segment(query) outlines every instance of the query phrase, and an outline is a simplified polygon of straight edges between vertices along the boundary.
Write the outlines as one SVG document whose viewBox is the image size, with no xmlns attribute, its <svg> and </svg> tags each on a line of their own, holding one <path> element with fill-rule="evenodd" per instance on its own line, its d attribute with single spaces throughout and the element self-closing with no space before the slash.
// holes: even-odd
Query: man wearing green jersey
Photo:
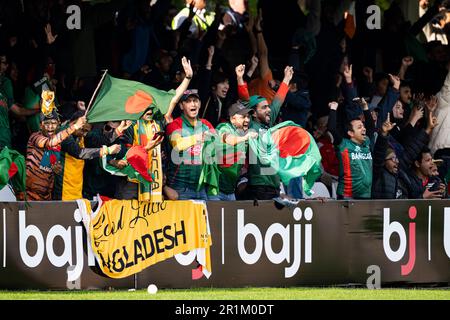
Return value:
<svg viewBox="0 0 450 320">
<path fill-rule="evenodd" d="M 348 138 L 343 138 L 338 132 L 336 123 L 338 103 L 334 102 L 329 103 L 330 111 L 329 115 L 328 128 L 333 136 L 337 155 L 339 163 L 339 174 L 337 194 L 339 199 L 371 199 L 372 173 L 372 164 L 371 141 L 374 131 L 374 124 L 367 103 L 364 99 L 360 99 L 364 114 L 365 122 L 358 118 L 350 119 L 347 123 L 345 128 Z"/>
<path fill-rule="evenodd" d="M 235 193 L 236 186 L 240 175 L 241 170 L 244 164 L 248 147 L 248 139 L 255 138 L 259 135 L 255 131 L 248 132 L 249 125 L 251 116 L 255 111 L 245 107 L 240 101 L 230 106 L 229 110 L 230 122 L 220 124 L 215 128 L 219 137 L 219 142 L 218 155 L 219 153 L 218 165 L 220 173 L 219 180 L 219 199 L 223 201 L 231 201 L 236 200 Z"/>
<path fill-rule="evenodd" d="M 284 72 L 284 77 L 278 89 L 272 102 L 269 104 L 266 98 L 258 95 L 249 96 L 247 85 L 243 79 L 245 68 L 242 64 L 236 68 L 239 97 L 243 100 L 248 101 L 248 107 L 255 110 L 250 123 L 250 129 L 255 131 L 260 135 L 264 134 L 270 127 L 274 126 L 287 93 L 289 89 L 289 84 L 294 74 L 293 67 L 286 66 Z M 249 182 L 251 198 L 255 200 L 270 200 L 279 197 L 280 193 L 280 180 L 274 169 L 267 163 L 262 163 L 255 154 L 250 154 L 249 159 Z"/>
<path fill-rule="evenodd" d="M 9 65 L 9 63 L 6 54 L 0 53 L 0 150 L 6 146 L 11 148 L 11 134 L 9 118 L 9 112 L 13 112 L 15 114 L 19 116 L 29 116 L 40 112 L 40 107 L 38 106 L 33 109 L 26 109 L 21 107 L 14 102 L 14 98 L 12 82 L 6 75 Z"/>
</svg>

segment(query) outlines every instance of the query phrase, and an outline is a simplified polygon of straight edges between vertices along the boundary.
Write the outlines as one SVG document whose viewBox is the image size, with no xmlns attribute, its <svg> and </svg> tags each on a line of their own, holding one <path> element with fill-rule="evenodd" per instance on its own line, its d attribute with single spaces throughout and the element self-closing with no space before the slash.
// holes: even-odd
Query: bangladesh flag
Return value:
<svg viewBox="0 0 450 320">
<path fill-rule="evenodd" d="M 26 188 L 25 186 L 26 176 L 25 157 L 18 152 L 14 150 L 9 149 L 8 147 L 4 147 L 0 153 L 0 189 L 10 182 L 13 188 L 16 193 L 21 192 L 25 192 Z"/>
<path fill-rule="evenodd" d="M 290 179 L 301 176 L 303 177 L 303 189 L 306 194 L 311 195 L 311 189 L 317 179 L 321 174 L 321 156 L 318 148 L 312 136 L 300 126 L 291 121 L 285 121 L 269 129 L 266 133 L 259 136 L 258 139 L 249 139 L 249 145 L 254 154 L 256 154 L 262 163 L 267 163 L 277 172 L 284 184 L 288 184 Z"/>
<path fill-rule="evenodd" d="M 202 187 L 207 187 L 207 194 L 213 196 L 218 195 L 219 191 L 219 177 L 220 173 L 219 169 L 217 165 L 216 156 L 216 139 L 218 139 L 217 135 L 213 134 L 205 140 L 202 149 L 202 168 L 197 189 L 198 192 Z"/>
<path fill-rule="evenodd" d="M 155 108 L 163 115 L 167 113 L 171 99 L 175 96 L 175 90 L 166 91 L 160 90 L 143 84 L 139 82 L 114 78 L 107 74 L 102 82 L 101 87 L 97 95 L 93 104 L 89 110 L 87 115 L 87 119 L 90 123 L 111 121 L 130 120 L 138 120 L 146 109 L 151 106 Z"/>
</svg>

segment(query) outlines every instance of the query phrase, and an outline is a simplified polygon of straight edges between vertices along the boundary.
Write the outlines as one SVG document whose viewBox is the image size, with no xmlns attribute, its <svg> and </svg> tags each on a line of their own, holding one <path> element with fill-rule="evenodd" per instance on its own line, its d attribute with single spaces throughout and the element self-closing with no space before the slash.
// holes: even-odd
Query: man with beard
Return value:
<svg viewBox="0 0 450 320">
<path fill-rule="evenodd" d="M 292 67 L 287 66 L 284 71 L 284 77 L 271 104 L 268 103 L 266 98 L 256 95 L 249 97 L 246 83 L 244 82 L 243 77 L 245 70 L 245 66 L 241 65 L 236 68 L 238 84 L 239 97 L 244 100 L 248 100 L 248 108 L 256 110 L 252 115 L 252 120 L 250 123 L 250 128 L 260 135 L 265 133 L 271 127 L 275 124 L 277 118 L 289 88 L 289 84 L 293 76 L 294 72 Z M 256 155 L 250 155 L 249 159 L 252 163 L 249 164 L 249 182 L 251 197 L 255 200 L 268 200 L 279 197 L 280 193 L 280 181 L 279 177 L 270 166 L 269 164 L 264 164 L 258 159 Z"/>
<path fill-rule="evenodd" d="M 43 92 L 43 106 L 41 116 L 41 130 L 32 134 L 28 140 L 26 162 L 26 188 L 27 200 L 44 201 L 48 201 L 52 199 L 52 194 L 54 183 L 54 173 L 58 173 L 62 170 L 58 160 L 62 142 L 68 138 L 77 130 L 79 130 L 86 124 L 86 117 L 84 116 L 79 118 L 67 128 L 59 132 L 57 131 L 60 124 L 59 118 L 53 103 L 53 99 L 46 100 Z M 49 102 L 50 108 L 45 108 L 46 101 Z M 54 93 L 50 92 L 50 96 Z"/>
<path fill-rule="evenodd" d="M 223 201 L 231 201 L 236 200 L 235 191 L 242 167 L 243 167 L 248 147 L 248 139 L 255 138 L 259 135 L 252 131 L 248 131 L 251 116 L 255 111 L 245 107 L 240 101 L 230 106 L 229 110 L 230 122 L 220 124 L 216 128 L 219 138 L 219 146 L 218 150 L 221 151 L 219 161 L 219 169 L 220 173 L 219 180 L 219 199 Z"/>
</svg>

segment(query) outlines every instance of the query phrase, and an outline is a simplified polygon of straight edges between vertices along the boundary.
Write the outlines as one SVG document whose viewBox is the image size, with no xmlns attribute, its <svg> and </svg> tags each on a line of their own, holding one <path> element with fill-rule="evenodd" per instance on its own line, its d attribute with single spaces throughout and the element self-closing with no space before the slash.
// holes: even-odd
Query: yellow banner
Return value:
<svg viewBox="0 0 450 320">
<path fill-rule="evenodd" d="M 204 273 L 208 278 L 211 272 L 210 247 L 212 243 L 208 220 L 206 204 L 202 202 L 188 201 L 141 202 L 134 200 L 112 200 L 101 203 L 96 211 L 92 212 L 90 202 L 86 200 L 77 200 L 80 212 L 83 217 L 83 222 L 89 235 L 90 242 L 100 267 L 104 274 L 112 278 L 123 278 L 139 272 L 152 265 L 172 257 L 175 255 L 196 249 L 201 251 L 198 255 Z"/>
</svg>

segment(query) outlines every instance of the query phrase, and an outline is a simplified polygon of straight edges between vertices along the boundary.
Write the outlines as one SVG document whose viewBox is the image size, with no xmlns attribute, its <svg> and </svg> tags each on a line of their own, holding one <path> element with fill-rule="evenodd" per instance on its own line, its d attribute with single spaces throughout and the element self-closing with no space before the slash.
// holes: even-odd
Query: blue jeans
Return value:
<svg viewBox="0 0 450 320">
<path fill-rule="evenodd" d="M 236 201 L 236 198 L 234 193 L 230 194 L 226 194 L 221 192 L 219 192 L 219 196 L 218 194 L 219 200 L 224 201 Z"/>
<path fill-rule="evenodd" d="M 205 189 L 203 188 L 199 191 L 197 191 L 188 187 L 178 187 L 173 189 L 176 190 L 178 194 L 178 200 L 208 200 L 208 197 Z"/>
<path fill-rule="evenodd" d="M 298 178 L 293 178 L 291 179 L 287 188 L 287 195 L 293 198 L 300 199 L 304 198 L 303 197 L 302 182 L 302 177 L 296 177 Z"/>
</svg>

